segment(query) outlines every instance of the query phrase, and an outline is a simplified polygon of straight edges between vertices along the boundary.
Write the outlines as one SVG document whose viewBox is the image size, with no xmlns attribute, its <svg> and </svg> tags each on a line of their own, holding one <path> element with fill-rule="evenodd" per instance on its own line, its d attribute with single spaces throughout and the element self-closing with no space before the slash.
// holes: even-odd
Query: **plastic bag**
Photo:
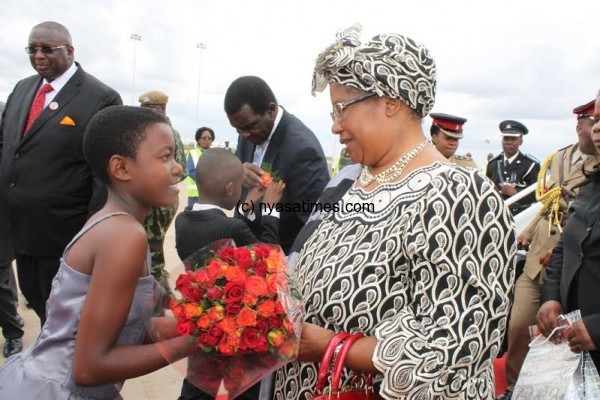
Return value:
<svg viewBox="0 0 600 400">
<path fill-rule="evenodd" d="M 557 344 L 551 342 L 537 331 L 537 327 L 531 327 L 532 339 L 528 353 L 522 367 L 512 395 L 512 400 L 551 400 L 600 400 L 600 377 L 588 352 L 577 353 L 571 352 L 566 339 Z M 562 331 L 576 321 L 581 319 L 580 311 L 576 310 L 559 318 L 557 326 L 551 335 L 561 335 Z"/>
</svg>

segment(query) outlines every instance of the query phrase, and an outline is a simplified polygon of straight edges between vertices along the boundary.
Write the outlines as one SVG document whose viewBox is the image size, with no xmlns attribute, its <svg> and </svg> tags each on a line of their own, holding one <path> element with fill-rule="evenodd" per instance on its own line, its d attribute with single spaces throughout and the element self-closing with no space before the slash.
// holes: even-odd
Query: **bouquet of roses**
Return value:
<svg viewBox="0 0 600 400">
<path fill-rule="evenodd" d="M 225 389 L 229 398 L 233 398 L 247 389 L 272 371 L 293 360 L 297 355 L 302 317 L 302 306 L 298 290 L 288 272 L 287 260 L 278 245 L 260 244 L 236 248 L 232 241 L 221 241 L 197 252 L 184 261 L 187 272 L 178 277 L 175 289 L 183 296 L 171 301 L 171 309 L 177 320 L 177 332 L 182 335 L 190 334 L 197 336 L 196 346 L 198 351 L 188 359 L 187 379 L 200 389 L 214 396 Z"/>
</svg>

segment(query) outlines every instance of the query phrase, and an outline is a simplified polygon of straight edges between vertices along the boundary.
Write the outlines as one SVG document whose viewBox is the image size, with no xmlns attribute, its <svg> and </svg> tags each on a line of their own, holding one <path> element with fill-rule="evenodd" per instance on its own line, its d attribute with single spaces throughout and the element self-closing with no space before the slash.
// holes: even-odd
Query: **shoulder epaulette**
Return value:
<svg viewBox="0 0 600 400">
<path fill-rule="evenodd" d="M 534 157 L 528 154 L 524 153 L 522 153 L 524 157 L 525 157 L 534 162 L 539 164 L 541 162 L 538 160 Z"/>
</svg>

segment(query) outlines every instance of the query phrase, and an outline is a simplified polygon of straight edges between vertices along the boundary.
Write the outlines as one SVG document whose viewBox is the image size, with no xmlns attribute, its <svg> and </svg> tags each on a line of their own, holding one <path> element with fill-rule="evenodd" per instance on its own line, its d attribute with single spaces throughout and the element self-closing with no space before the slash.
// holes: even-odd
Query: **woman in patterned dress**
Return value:
<svg viewBox="0 0 600 400">
<path fill-rule="evenodd" d="M 313 79 L 313 94 L 329 85 L 332 105 L 333 131 L 358 165 L 346 168 L 324 192 L 321 201 L 335 201 L 334 211 L 314 215 L 298 238 L 296 265 L 306 310 L 299 359 L 276 372 L 274 394 L 276 400 L 309 400 L 313 394 L 319 362 L 330 339 L 338 332 L 362 333 L 366 336 L 353 345 L 346 360 L 346 367 L 378 374 L 378 393 L 385 399 L 492 399 L 494 394 L 493 361 L 497 354 L 504 334 L 514 276 L 515 237 L 510 214 L 490 182 L 479 171 L 451 165 L 426 139 L 422 129 L 422 120 L 433 106 L 435 93 L 435 64 L 427 49 L 409 38 L 396 34 L 381 34 L 362 45 L 359 38 L 359 25 L 338 33 L 338 40 L 318 56 Z"/>
</svg>

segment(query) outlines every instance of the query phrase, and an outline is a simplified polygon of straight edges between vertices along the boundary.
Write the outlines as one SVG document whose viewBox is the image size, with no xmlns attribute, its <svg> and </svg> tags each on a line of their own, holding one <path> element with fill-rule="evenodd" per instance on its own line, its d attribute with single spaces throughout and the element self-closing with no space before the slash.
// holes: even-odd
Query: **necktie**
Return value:
<svg viewBox="0 0 600 400">
<path fill-rule="evenodd" d="M 508 159 L 505 159 L 504 162 L 504 166 L 505 168 L 509 166 L 510 163 Z"/>
<path fill-rule="evenodd" d="M 37 118 L 41 113 L 44 107 L 45 100 L 46 94 L 54 90 L 50 84 L 44 84 L 37 93 L 31 106 L 28 118 L 24 132 L 24 136 L 26 135 L 32 124 Z"/>
</svg>

